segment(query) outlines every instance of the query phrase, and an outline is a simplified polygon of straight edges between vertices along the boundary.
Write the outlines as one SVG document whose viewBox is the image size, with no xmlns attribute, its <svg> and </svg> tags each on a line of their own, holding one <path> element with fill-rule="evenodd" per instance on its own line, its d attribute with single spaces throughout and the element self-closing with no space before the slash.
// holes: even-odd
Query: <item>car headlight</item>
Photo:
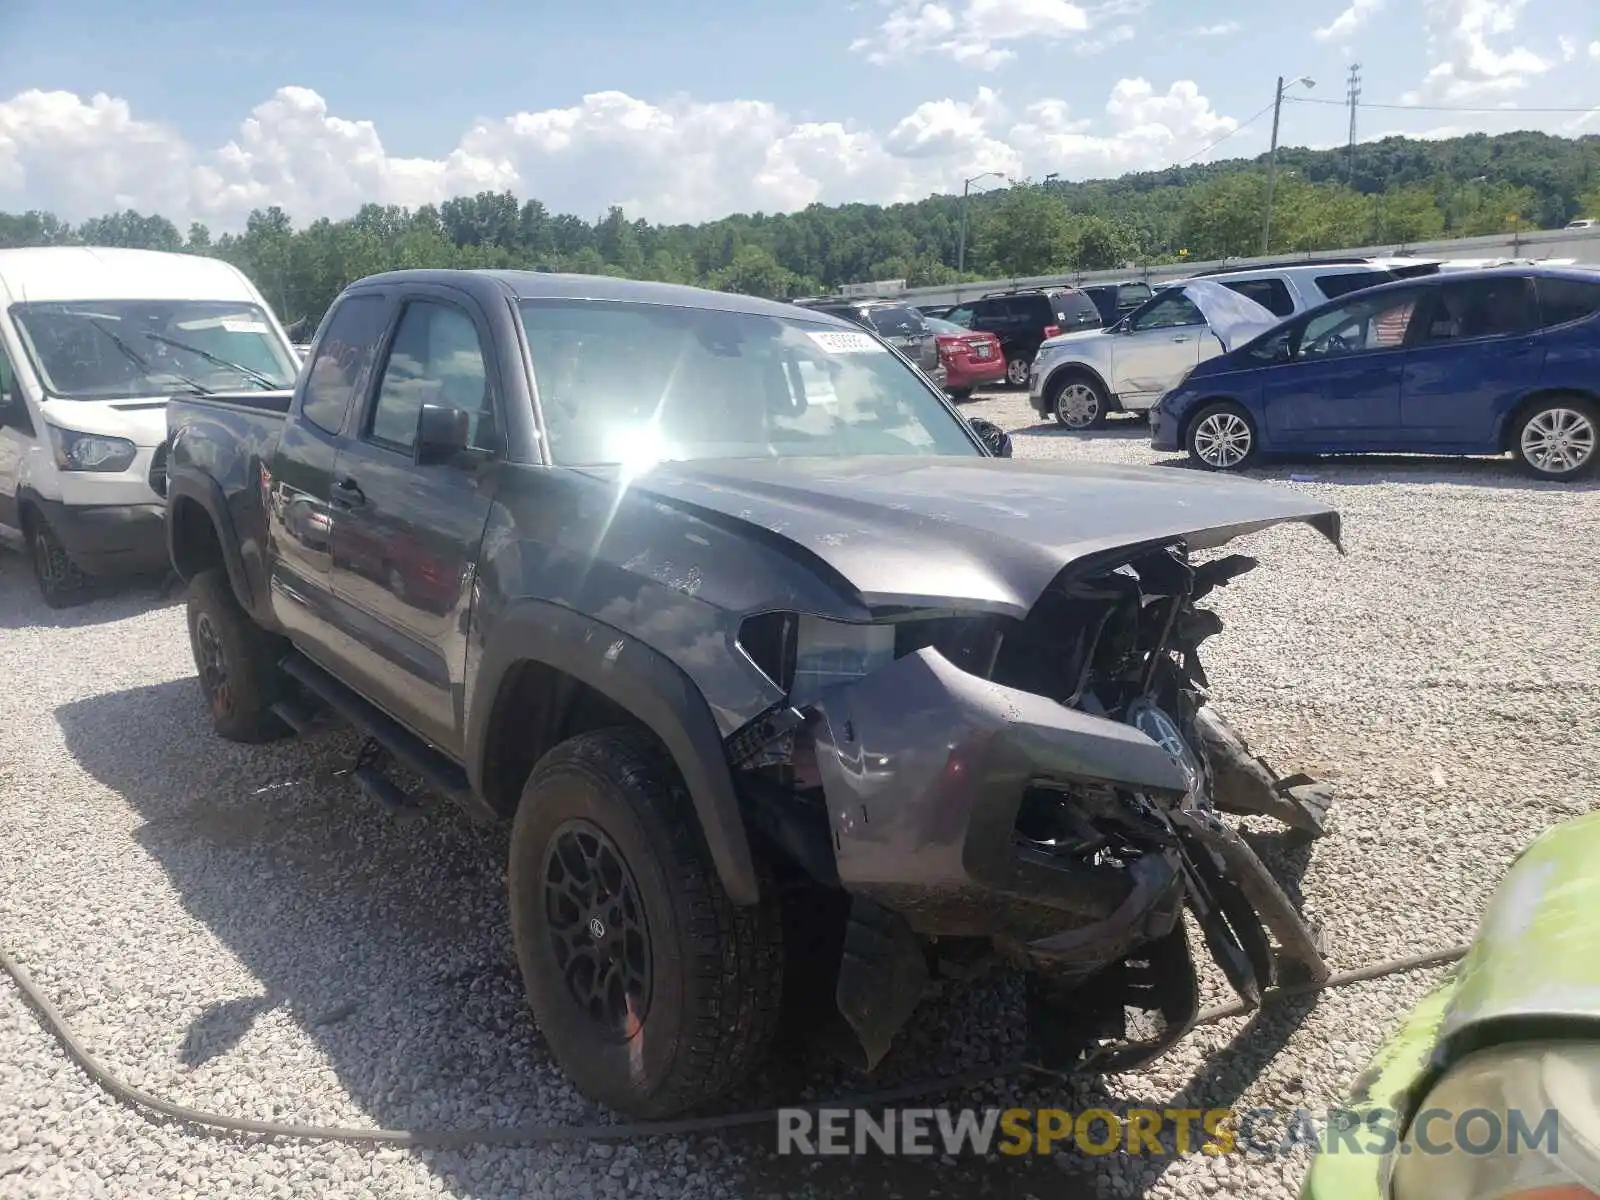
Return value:
<svg viewBox="0 0 1600 1200">
<path fill-rule="evenodd" d="M 78 432 L 47 425 L 57 467 L 64 471 L 76 471 L 113 473 L 125 470 L 132 464 L 137 454 L 137 448 L 133 442 L 126 439 Z"/>
<path fill-rule="evenodd" d="M 788 685 L 789 703 L 799 708 L 811 703 L 828 687 L 859 679 L 894 661 L 897 629 L 893 624 L 863 624 L 840 622 L 805 614 L 765 613 L 744 620 L 737 641 L 748 657 L 778 686 Z"/>
<path fill-rule="evenodd" d="M 1600 1200 L 1600 1043 L 1544 1042 L 1497 1048 L 1471 1055 L 1445 1074 L 1422 1102 L 1403 1139 L 1390 1153 L 1390 1199 L 1400 1200 Z"/>
</svg>

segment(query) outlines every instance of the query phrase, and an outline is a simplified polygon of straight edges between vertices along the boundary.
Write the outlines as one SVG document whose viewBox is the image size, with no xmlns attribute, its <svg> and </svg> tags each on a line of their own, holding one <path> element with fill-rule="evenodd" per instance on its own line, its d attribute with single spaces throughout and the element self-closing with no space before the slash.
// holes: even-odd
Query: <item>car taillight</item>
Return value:
<svg viewBox="0 0 1600 1200">
<path fill-rule="evenodd" d="M 1058 325 L 1047 325 L 1043 331 L 1045 338 L 1051 338 L 1057 336 L 1062 332 Z"/>
</svg>

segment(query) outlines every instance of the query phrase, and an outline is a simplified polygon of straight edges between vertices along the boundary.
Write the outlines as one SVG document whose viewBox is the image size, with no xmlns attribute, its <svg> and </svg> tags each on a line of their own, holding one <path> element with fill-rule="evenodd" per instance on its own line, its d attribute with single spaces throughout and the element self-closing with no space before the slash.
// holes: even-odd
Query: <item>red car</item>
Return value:
<svg viewBox="0 0 1600 1200">
<path fill-rule="evenodd" d="M 999 339 L 992 333 L 973 331 L 943 319 L 927 318 L 926 323 L 936 336 L 939 358 L 946 368 L 946 391 L 955 400 L 967 400 L 975 388 L 1003 381 L 1006 376 L 1006 366 Z"/>
</svg>

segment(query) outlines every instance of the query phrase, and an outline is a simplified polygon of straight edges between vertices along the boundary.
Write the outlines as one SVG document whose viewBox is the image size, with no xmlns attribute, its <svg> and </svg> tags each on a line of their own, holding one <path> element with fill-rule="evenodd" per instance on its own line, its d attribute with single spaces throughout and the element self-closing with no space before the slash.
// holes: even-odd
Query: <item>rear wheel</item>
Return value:
<svg viewBox="0 0 1600 1200">
<path fill-rule="evenodd" d="M 1014 355 L 1007 358 L 1006 371 L 1006 383 L 1013 387 L 1021 387 L 1026 386 L 1031 365 L 1029 358 Z"/>
<path fill-rule="evenodd" d="M 1238 405 L 1228 401 L 1221 401 L 1206 406 L 1197 413 L 1190 425 L 1186 439 L 1189 456 L 1196 464 L 1211 470 L 1242 470 L 1253 461 L 1257 453 L 1256 431 L 1247 413 Z"/>
<path fill-rule="evenodd" d="M 949 397 L 953 402 L 960 403 L 965 402 L 970 400 L 972 396 L 972 389 L 951 389 L 948 393 Z"/>
<path fill-rule="evenodd" d="M 508 880 L 512 933 L 531 1008 L 550 1052 L 586 1096 L 636 1118 L 668 1117 L 704 1104 L 734 1086 L 763 1057 L 774 1035 L 782 996 L 783 940 L 775 886 L 765 878 L 760 903 L 749 908 L 733 906 L 716 874 L 681 776 L 667 752 L 646 731 L 618 728 L 585 733 L 558 745 L 537 764 L 524 789 L 513 825 Z"/>
<path fill-rule="evenodd" d="M 1597 432 L 1600 428 L 1600 412 L 1593 403 L 1580 396 L 1551 397 L 1534 405 L 1518 421 L 1514 433 L 1513 448 L 1524 470 L 1539 478 L 1560 481 L 1575 480 L 1593 471 L 1597 458 Z"/>
<path fill-rule="evenodd" d="M 282 697 L 285 681 L 277 662 L 286 649 L 282 640 L 259 627 L 240 605 L 222 568 L 212 568 L 197 573 L 189 583 L 187 615 L 192 650 L 202 692 L 210 711 L 215 732 L 228 740 L 245 743 L 259 743 L 282 737 L 290 731 L 270 709 Z"/>
<path fill-rule="evenodd" d="M 42 516 L 34 515 L 26 524 L 30 561 L 41 596 L 47 606 L 53 609 L 64 609 L 84 603 L 92 596 L 92 582 L 71 559 L 52 527 Z"/>
</svg>

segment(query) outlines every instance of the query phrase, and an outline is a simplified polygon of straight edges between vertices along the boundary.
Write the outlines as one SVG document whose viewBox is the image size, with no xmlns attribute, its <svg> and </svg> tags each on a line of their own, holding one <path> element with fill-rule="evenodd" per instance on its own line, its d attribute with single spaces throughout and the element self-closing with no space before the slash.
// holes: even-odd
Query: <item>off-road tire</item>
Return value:
<svg viewBox="0 0 1600 1200">
<path fill-rule="evenodd" d="M 1522 471 L 1536 478 L 1561 482 L 1575 481 L 1592 473 L 1600 459 L 1600 445 L 1596 442 L 1600 431 L 1600 407 L 1580 395 L 1549 396 L 1529 406 L 1512 424 L 1510 448 Z M 1569 443 L 1573 449 L 1586 449 L 1586 453 L 1576 465 L 1563 469 L 1551 469 L 1536 462 L 1528 444 L 1530 429 L 1537 422 L 1544 423 L 1546 436 L 1555 432 L 1554 422 L 1559 424 L 1567 435 L 1579 439 Z"/>
<path fill-rule="evenodd" d="M 216 733 L 227 740 L 244 743 L 259 743 L 274 740 L 292 732 L 270 709 L 283 695 L 286 681 L 278 665 L 287 649 L 285 642 L 257 625 L 239 603 L 222 568 L 211 568 L 197 573 L 188 584 L 187 623 L 201 689 Z M 219 677 L 214 670 L 219 664 L 223 673 Z"/>
<path fill-rule="evenodd" d="M 1079 372 L 1061 373 L 1051 381 L 1046 399 L 1049 412 L 1062 427 L 1078 433 L 1103 427 L 1110 407 L 1109 399 L 1103 387 L 1090 375 Z M 1094 411 L 1086 417 L 1077 405 L 1069 410 L 1064 402 L 1069 388 L 1082 390 L 1074 393 L 1086 402 L 1092 399 Z"/>
<path fill-rule="evenodd" d="M 35 512 L 26 522 L 29 561 L 42 599 L 49 608 L 59 610 L 78 606 L 93 597 L 93 582 L 73 561 L 47 520 Z"/>
<path fill-rule="evenodd" d="M 683 780 L 669 754 L 647 730 L 613 728 L 584 733 L 555 746 L 536 765 L 524 787 L 512 829 L 508 881 L 512 936 L 531 1009 L 551 1054 L 585 1095 L 635 1119 L 665 1118 L 693 1109 L 730 1090 L 760 1061 L 772 1042 L 782 1001 L 784 957 L 780 906 L 771 876 L 762 879 L 762 901 L 751 907 L 733 905 L 716 874 Z M 650 989 L 643 1013 L 630 1033 L 603 1028 L 580 1003 L 558 963 L 546 895 L 548 859 L 559 839 L 573 830 L 600 830 L 622 861 L 645 919 Z"/>
</svg>

